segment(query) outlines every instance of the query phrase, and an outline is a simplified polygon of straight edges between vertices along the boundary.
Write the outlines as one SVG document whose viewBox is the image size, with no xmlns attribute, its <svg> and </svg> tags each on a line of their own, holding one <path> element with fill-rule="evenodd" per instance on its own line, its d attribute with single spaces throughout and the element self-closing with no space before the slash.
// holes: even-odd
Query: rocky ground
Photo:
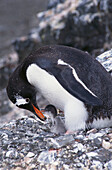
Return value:
<svg viewBox="0 0 112 170">
<path fill-rule="evenodd" d="M 97 169 L 101 170 L 103 169 L 107 170 L 112 170 L 112 128 L 107 128 L 99 130 L 95 129 L 90 130 L 86 131 L 79 131 L 74 134 L 67 134 L 58 136 L 50 132 L 49 123 L 43 124 L 38 122 L 34 116 L 27 116 L 17 120 L 13 120 L 9 123 L 5 125 L 0 128 L 0 169 L 3 170 L 9 169 L 14 170 L 20 170 L 25 169 L 29 170 L 38 169 L 56 170 L 61 169 L 59 170 L 88 169 L 92 169 L 90 170 Z"/>
</svg>

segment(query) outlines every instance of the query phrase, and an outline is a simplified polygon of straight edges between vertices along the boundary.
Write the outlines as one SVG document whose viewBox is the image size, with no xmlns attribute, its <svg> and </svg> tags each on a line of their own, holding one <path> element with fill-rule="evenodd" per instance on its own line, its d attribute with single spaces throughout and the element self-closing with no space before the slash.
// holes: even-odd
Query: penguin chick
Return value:
<svg viewBox="0 0 112 170">
<path fill-rule="evenodd" d="M 62 134 L 66 132 L 67 130 L 64 123 L 61 118 L 57 115 L 57 111 L 55 107 L 52 105 L 48 105 L 45 107 L 45 111 L 48 112 L 49 117 L 50 115 L 51 121 L 51 125 L 52 123 L 51 128 L 51 132 L 58 134 Z"/>
</svg>

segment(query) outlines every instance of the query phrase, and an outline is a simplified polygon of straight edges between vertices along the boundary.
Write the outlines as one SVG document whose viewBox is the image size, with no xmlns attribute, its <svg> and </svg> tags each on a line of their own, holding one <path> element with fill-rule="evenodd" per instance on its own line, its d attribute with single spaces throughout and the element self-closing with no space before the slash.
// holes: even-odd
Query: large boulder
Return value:
<svg viewBox="0 0 112 170">
<path fill-rule="evenodd" d="M 78 1 L 70 0 L 49 0 L 48 9 L 45 11 L 41 12 L 37 14 L 37 17 L 39 21 L 39 26 L 38 24 L 37 28 L 30 32 L 30 33 L 27 37 L 23 37 L 16 40 L 15 40 L 13 44 L 20 57 L 21 58 L 22 58 L 27 55 L 33 50 L 38 47 L 42 45 L 55 44 L 62 44 L 64 45 L 76 47 L 89 52 L 93 55 L 96 56 L 109 49 L 112 47 L 112 38 L 111 34 L 112 30 L 112 19 L 111 21 L 112 15 L 112 1 L 110 0 L 76 0 Z"/>
<path fill-rule="evenodd" d="M 56 44 L 62 44 L 70 46 L 73 46 L 90 52 L 96 49 L 102 48 L 106 48 L 107 44 L 111 42 L 112 20 L 111 21 L 112 15 L 112 9 L 111 5 L 112 1 L 110 0 L 104 1 L 106 0 L 95 0 L 97 1 L 89 0 L 80 0 L 76 1 L 72 0 L 67 0 L 63 3 L 60 3 L 54 7 L 44 12 L 42 12 L 37 15 L 40 20 L 39 27 L 40 30 L 39 33 L 42 43 L 47 44 L 55 43 Z"/>
</svg>

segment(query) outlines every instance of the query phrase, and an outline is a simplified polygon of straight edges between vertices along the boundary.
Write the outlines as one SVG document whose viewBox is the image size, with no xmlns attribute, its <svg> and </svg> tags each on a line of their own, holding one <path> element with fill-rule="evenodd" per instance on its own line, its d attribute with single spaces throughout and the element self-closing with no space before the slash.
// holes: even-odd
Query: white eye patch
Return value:
<svg viewBox="0 0 112 170">
<path fill-rule="evenodd" d="M 29 100 L 25 99 L 20 96 L 16 96 L 16 103 L 14 103 L 18 106 L 26 104 L 30 103 L 29 102 Z"/>
</svg>

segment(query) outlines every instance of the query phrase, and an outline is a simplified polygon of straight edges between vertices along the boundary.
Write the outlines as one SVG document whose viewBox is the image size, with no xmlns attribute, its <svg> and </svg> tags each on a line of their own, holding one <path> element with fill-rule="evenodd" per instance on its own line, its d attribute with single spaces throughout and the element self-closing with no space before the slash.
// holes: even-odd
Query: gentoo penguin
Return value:
<svg viewBox="0 0 112 170">
<path fill-rule="evenodd" d="M 65 118 L 65 123 L 68 130 L 72 131 L 80 129 L 85 129 L 88 125 L 95 128 L 98 128 L 112 125 L 112 78 L 108 72 L 103 68 L 100 63 L 87 53 L 77 49 L 69 47 L 58 45 L 51 45 L 42 47 L 31 54 L 23 60 L 23 61 L 17 68 L 10 77 L 7 89 L 7 93 L 10 100 L 17 106 L 21 108 L 29 110 L 38 116 L 41 120 L 45 120 L 45 116 L 40 112 L 36 102 L 36 95 L 38 91 L 46 98 L 48 102 L 64 112 Z"/>
<path fill-rule="evenodd" d="M 60 117 L 60 116 L 57 115 L 57 111 L 55 107 L 52 105 L 47 105 L 44 110 L 46 113 L 47 115 L 48 113 L 48 115 L 51 119 L 51 128 L 50 126 L 51 132 L 58 134 L 62 134 L 66 132 L 67 130 L 64 123 Z"/>
</svg>

